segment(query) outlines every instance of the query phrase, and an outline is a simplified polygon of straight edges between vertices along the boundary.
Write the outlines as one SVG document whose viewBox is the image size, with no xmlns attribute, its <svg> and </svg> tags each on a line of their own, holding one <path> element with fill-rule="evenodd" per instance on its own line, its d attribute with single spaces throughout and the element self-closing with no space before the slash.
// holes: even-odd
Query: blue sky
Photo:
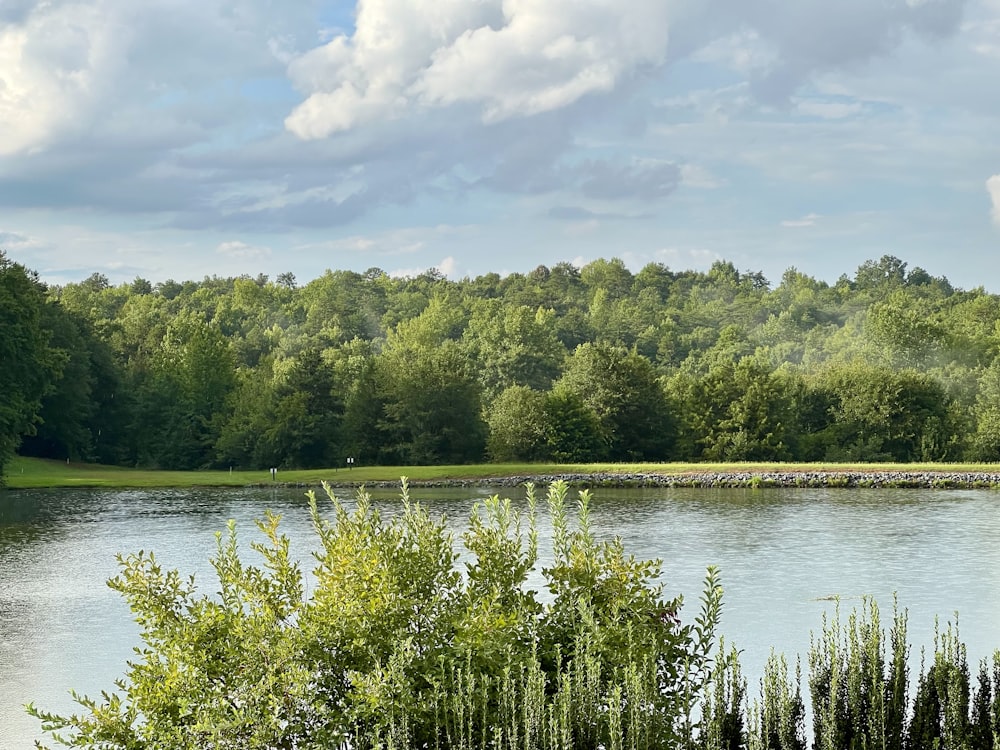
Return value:
<svg viewBox="0 0 1000 750">
<path fill-rule="evenodd" d="M 351 2 L 244 0 L 4 0 L 0 5 L 0 248 L 53 284 L 80 280 L 96 271 L 119 283 L 140 276 L 155 281 L 291 271 L 304 283 L 331 267 L 415 275 L 433 266 L 453 278 L 618 256 L 636 271 L 648 262 L 702 270 L 721 258 L 776 282 L 789 266 L 829 282 L 886 253 L 968 288 L 1000 289 L 1000 0 L 472 0 L 363 0 Z"/>
</svg>

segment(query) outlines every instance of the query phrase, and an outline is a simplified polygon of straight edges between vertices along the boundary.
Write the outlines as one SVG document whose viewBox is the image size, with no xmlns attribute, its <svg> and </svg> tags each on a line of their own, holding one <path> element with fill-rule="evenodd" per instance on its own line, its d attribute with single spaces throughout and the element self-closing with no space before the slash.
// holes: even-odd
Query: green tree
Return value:
<svg viewBox="0 0 1000 750">
<path fill-rule="evenodd" d="M 936 317 L 934 306 L 930 301 L 915 296 L 904 290 L 898 290 L 889 294 L 885 299 L 872 304 L 868 311 L 865 332 L 880 353 L 891 352 L 899 365 L 905 367 L 924 367 L 938 355 L 944 336 Z"/>
<path fill-rule="evenodd" d="M 824 460 L 863 461 L 938 461 L 950 457 L 958 446 L 957 437 L 951 429 L 950 399 L 941 385 L 932 376 L 913 370 L 899 370 L 858 362 L 830 365 L 812 383 L 819 397 L 826 400 L 830 421 L 821 431 L 820 438 L 827 446 Z"/>
<path fill-rule="evenodd" d="M 567 352 L 557 337 L 554 325 L 555 311 L 538 308 L 534 310 L 526 306 L 511 307 L 493 299 L 477 303 L 463 337 L 471 359 L 476 362 L 476 369 L 485 400 L 490 402 L 511 385 L 521 385 L 540 390 L 547 390 L 559 373 Z"/>
<path fill-rule="evenodd" d="M 537 461 L 546 457 L 546 394 L 523 385 L 513 385 L 504 390 L 489 406 L 486 417 L 488 430 L 487 451 L 491 459 L 498 462 L 527 461 Z"/>
<path fill-rule="evenodd" d="M 581 395 L 567 387 L 558 384 L 545 397 L 543 410 L 545 422 L 545 457 L 558 462 L 583 463 L 605 460 L 610 455 L 606 433 L 598 415 Z"/>
<path fill-rule="evenodd" d="M 561 388 L 574 393 L 598 416 L 608 448 L 612 460 L 662 460 L 668 456 L 675 440 L 675 426 L 667 407 L 666 399 L 652 364 L 641 355 L 616 346 L 587 343 L 577 348 L 567 362 L 565 373 L 558 383 Z"/>
<path fill-rule="evenodd" d="M 447 340 L 435 348 L 406 347 L 387 350 L 379 360 L 379 382 L 383 395 L 383 420 L 379 427 L 388 442 L 381 450 L 382 462 L 397 462 L 401 464 L 467 463 L 480 460 L 484 454 L 486 430 L 482 417 L 480 389 L 471 372 L 470 365 L 458 342 Z"/>
<path fill-rule="evenodd" d="M 257 368 L 237 370 L 235 385 L 229 395 L 214 447 L 215 453 L 215 463 L 221 466 L 234 466 L 244 468 L 265 468 L 276 467 L 282 462 L 267 438 L 268 431 L 272 426 L 273 408 L 277 400 L 271 361 L 259 363 Z"/>
<path fill-rule="evenodd" d="M 33 434 L 25 437 L 21 447 L 21 454 L 51 458 L 92 459 L 100 428 L 95 424 L 102 395 L 94 391 L 98 383 L 92 356 L 94 350 L 103 346 L 103 342 L 97 341 L 89 329 L 89 323 L 69 313 L 59 305 L 49 303 L 41 308 L 44 328 L 50 332 L 49 344 L 61 351 L 65 359 L 61 372 L 42 401 L 37 428 Z M 109 434 L 104 439 L 113 437 Z"/>
<path fill-rule="evenodd" d="M 982 372 L 978 380 L 978 385 L 973 413 L 975 422 L 975 430 L 970 439 L 970 457 L 977 461 L 993 462 L 1000 461 L 1000 360 L 995 360 L 992 364 Z"/>
<path fill-rule="evenodd" d="M 744 356 L 737 359 L 721 354 L 700 365 L 685 364 L 668 382 L 668 390 L 681 422 L 681 442 L 683 455 L 715 461 L 764 461 L 783 460 L 789 457 L 786 435 L 787 426 L 791 419 L 788 396 L 781 388 L 782 382 L 774 376 L 769 367 L 753 356 Z"/>
<path fill-rule="evenodd" d="M 271 466 L 314 468 L 336 465 L 343 452 L 341 424 L 344 406 L 332 369 L 323 359 L 319 349 L 311 348 L 301 353 L 291 364 L 285 377 L 276 384 L 273 402 L 270 407 L 270 423 L 264 433 L 264 440 L 270 452 Z"/>
<path fill-rule="evenodd" d="M 0 250 L 0 364 L 0 445 L 0 481 L 7 463 L 13 455 L 23 435 L 34 431 L 42 405 L 42 400 L 60 374 L 65 362 L 65 354 L 50 347 L 50 332 L 45 329 L 45 289 L 35 274 L 21 265 L 10 260 Z"/>
<path fill-rule="evenodd" d="M 170 469 L 189 469 L 211 465 L 215 456 L 213 450 L 223 424 L 218 416 L 224 412 L 230 392 L 236 383 L 235 362 L 229 343 L 216 328 L 192 312 L 170 320 L 158 352 L 150 358 L 148 366 L 136 374 L 136 463 L 154 465 Z"/>
<path fill-rule="evenodd" d="M 593 261 L 580 269 L 580 278 L 583 283 L 590 291 L 591 300 L 597 294 L 598 290 L 604 290 L 611 299 L 619 299 L 630 294 L 634 282 L 634 278 L 621 259 L 613 258 L 611 260 L 599 259 Z"/>
</svg>

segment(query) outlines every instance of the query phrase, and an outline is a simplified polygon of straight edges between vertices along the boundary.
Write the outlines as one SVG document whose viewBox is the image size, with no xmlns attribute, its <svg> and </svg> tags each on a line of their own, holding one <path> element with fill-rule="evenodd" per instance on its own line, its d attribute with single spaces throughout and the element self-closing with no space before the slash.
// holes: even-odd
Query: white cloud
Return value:
<svg viewBox="0 0 1000 750">
<path fill-rule="evenodd" d="M 396 269 L 388 272 L 388 275 L 395 278 L 413 278 L 422 274 L 429 270 L 434 270 L 439 272 L 446 277 L 453 278 L 456 271 L 457 263 L 454 257 L 450 256 L 445 258 L 437 264 L 429 268 L 408 268 Z"/>
<path fill-rule="evenodd" d="M 235 80 L 282 74 L 287 60 L 300 53 L 294 39 L 304 20 L 314 23 L 311 2 L 274 5 L 268 0 L 244 0 L 235 7 L 227 0 L 39 0 L 27 2 L 13 12 L 0 0 L 0 157 L 45 149 L 62 140 L 117 132 L 130 140 L 141 137 L 149 130 L 221 124 L 216 108 Z M 200 99 L 194 92 L 216 86 L 212 95 Z"/>
<path fill-rule="evenodd" d="M 267 247 L 250 245 L 241 241 L 226 241 L 218 245 L 216 252 L 234 259 L 245 260 L 253 260 L 265 258 L 271 256 L 271 249 Z"/>
<path fill-rule="evenodd" d="M 457 266 L 456 258 L 449 256 L 444 259 L 437 265 L 437 269 L 446 277 L 453 278 L 455 274 Z"/>
<path fill-rule="evenodd" d="M 992 220 L 1000 227 L 1000 174 L 990 177 L 986 182 L 986 188 L 990 196 L 992 207 Z"/>
<path fill-rule="evenodd" d="M 101 91 L 110 72 L 120 64 L 117 40 L 128 35 L 113 19 L 105 17 L 100 8 L 83 4 L 55 5 L 39 4 L 23 25 L 12 24 L 0 27 L 0 134 L 0 156 L 43 147 L 53 136 L 72 127 L 88 103 Z"/>
<path fill-rule="evenodd" d="M 816 224 L 817 220 L 821 218 L 820 214 L 810 213 L 798 219 L 784 220 L 780 223 L 782 227 L 793 228 L 810 227 Z"/>
<path fill-rule="evenodd" d="M 461 114 L 475 112 L 485 124 L 561 110 L 592 94 L 607 94 L 655 74 L 671 60 L 690 55 L 694 61 L 725 66 L 749 79 L 757 96 L 769 102 L 783 102 L 816 73 L 852 66 L 889 53 L 908 36 L 943 37 L 957 29 L 966 0 L 938 0 L 879 3 L 857 0 L 832 4 L 824 0 L 799 0 L 791 5 L 760 0 L 706 0 L 702 2 L 647 0 L 397 0 L 358 0 L 354 33 L 340 33 L 325 44 L 293 59 L 287 74 L 306 99 L 285 118 L 286 129 L 303 139 L 314 139 L 445 107 L 465 107 Z M 803 110 L 821 117 L 840 118 L 855 112 L 851 104 L 812 103 Z"/>
<path fill-rule="evenodd" d="M 377 120 L 397 118 L 413 109 L 473 104 L 486 123 L 560 109 L 589 94 L 610 92 L 625 78 L 665 62 L 669 26 L 668 5 L 658 0 L 634 0 L 624 5 L 612 0 L 359 0 L 354 36 L 341 35 L 290 64 L 289 76 L 308 98 L 289 115 L 285 126 L 301 138 L 320 138 Z"/>
<path fill-rule="evenodd" d="M 21 250 L 39 246 L 40 242 L 36 239 L 18 232 L 0 231 L 0 251 L 13 250 Z"/>
<path fill-rule="evenodd" d="M 721 64 L 743 74 L 749 74 L 755 71 L 765 69 L 779 62 L 777 48 L 772 44 L 765 42 L 757 31 L 747 28 L 743 28 L 733 33 L 713 40 L 692 56 L 693 60 Z"/>
</svg>

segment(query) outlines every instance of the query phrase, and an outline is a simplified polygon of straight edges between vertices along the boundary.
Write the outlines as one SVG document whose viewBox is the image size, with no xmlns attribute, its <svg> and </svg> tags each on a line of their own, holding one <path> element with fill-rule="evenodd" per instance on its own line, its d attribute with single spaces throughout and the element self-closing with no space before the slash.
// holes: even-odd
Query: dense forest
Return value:
<svg viewBox="0 0 1000 750">
<path fill-rule="evenodd" d="M 891 256 L 867 262 L 832 285 L 788 268 L 778 283 L 720 260 L 705 273 L 649 264 L 635 274 L 617 259 L 452 281 L 433 270 L 412 278 L 395 278 L 376 268 L 363 272 L 331 271 L 303 285 L 291 274 L 153 282 L 141 278 L 115 287 L 101 273 L 62 287 L 44 285 L 36 274 L 0 253 L 0 469 L 16 450 L 25 455 L 170 469 L 336 466 L 352 456 L 358 464 L 420 464 L 495 461 L 771 460 L 880 461 L 1000 460 L 1000 297 L 980 289 L 965 291 Z"/>
</svg>

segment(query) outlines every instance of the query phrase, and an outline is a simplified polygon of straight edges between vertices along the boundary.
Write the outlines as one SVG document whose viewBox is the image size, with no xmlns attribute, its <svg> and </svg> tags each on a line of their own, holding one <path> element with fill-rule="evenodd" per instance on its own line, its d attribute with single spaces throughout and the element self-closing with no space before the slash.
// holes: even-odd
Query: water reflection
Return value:
<svg viewBox="0 0 1000 750">
<path fill-rule="evenodd" d="M 719 565 L 726 590 L 723 631 L 743 652 L 745 670 L 754 681 L 773 643 L 789 654 L 808 652 L 809 634 L 835 606 L 827 597 L 840 596 L 847 610 L 863 595 L 874 596 L 888 611 L 894 590 L 908 610 L 915 655 L 932 642 L 934 617 L 961 612 L 961 633 L 973 662 L 1000 646 L 1000 525 L 996 493 L 984 491 L 870 490 L 642 490 L 597 490 L 591 506 L 595 533 L 605 539 L 619 534 L 631 554 L 662 559 L 667 592 L 687 595 L 686 618 L 693 616 L 706 566 Z M 0 722 L 7 747 L 26 747 L 40 734 L 20 706 L 30 700 L 50 710 L 71 711 L 70 688 L 94 695 L 111 687 L 132 654 L 137 632 L 124 603 L 104 582 L 116 573 L 115 553 L 154 549 L 163 565 L 194 574 L 208 592 L 215 589 L 209 560 L 217 533 L 233 517 L 247 549 L 255 521 L 267 508 L 280 513 L 294 553 L 306 561 L 315 544 L 304 490 L 263 488 L 242 490 L 128 491 L 29 491 L 0 493 Z M 473 504 L 492 493 L 487 489 L 413 490 L 413 497 L 449 518 L 458 536 Z M 400 511 L 396 491 L 374 492 L 376 505 L 385 516 Z M 502 490 L 524 510 L 523 490 Z M 548 517 L 540 507 L 539 525 L 542 536 L 551 530 Z M 538 575 L 530 583 L 539 590 L 543 579 Z"/>
</svg>

